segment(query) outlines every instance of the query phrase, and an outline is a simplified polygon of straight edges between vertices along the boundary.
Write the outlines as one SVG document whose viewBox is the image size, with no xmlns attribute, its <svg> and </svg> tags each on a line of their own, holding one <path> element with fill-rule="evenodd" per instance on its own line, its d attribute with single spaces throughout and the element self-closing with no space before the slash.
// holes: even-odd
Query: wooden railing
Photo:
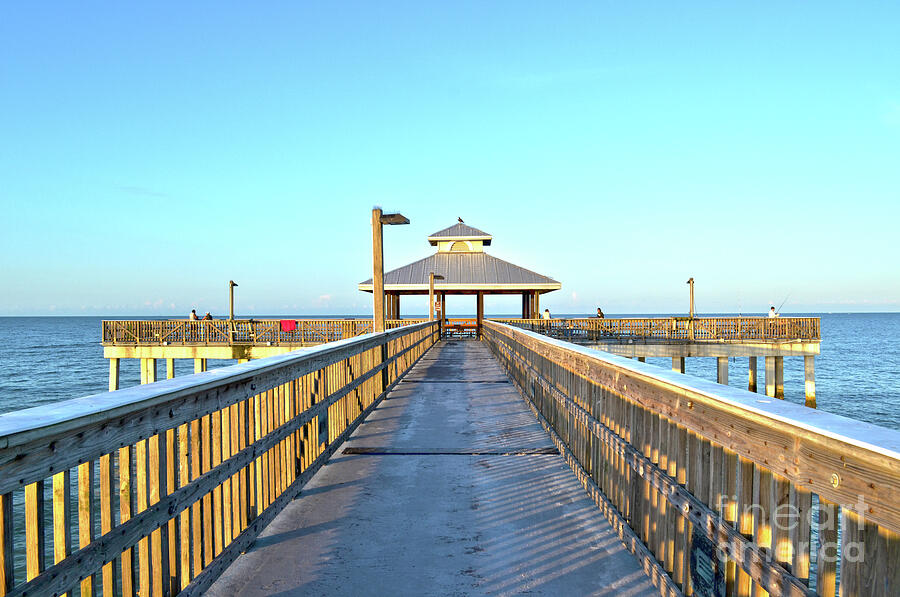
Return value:
<svg viewBox="0 0 900 597">
<path fill-rule="evenodd" d="M 509 373 L 581 481 L 664 595 L 779 595 L 842 595 L 879 596 L 900 595 L 900 436 L 898 432 L 705 381 L 494 322 L 484 323 L 483 337 Z"/>
<path fill-rule="evenodd" d="M 446 337 L 458 337 L 471 338 L 477 336 L 477 318 L 449 318 L 444 320 L 443 325 L 443 335 Z"/>
<path fill-rule="evenodd" d="M 683 341 L 772 341 L 801 340 L 816 341 L 820 339 L 820 317 L 780 317 L 776 318 L 760 317 L 690 318 L 671 317 L 667 318 L 589 318 L 567 319 L 492 319 L 499 322 L 539 332 L 549 336 L 572 341 L 601 341 L 607 339 L 645 339 Z"/>
<path fill-rule="evenodd" d="M 227 345 L 241 344 L 278 346 L 285 345 L 311 345 L 355 337 L 372 331 L 372 319 L 349 319 L 341 320 L 319 319 L 294 320 L 296 328 L 286 332 L 282 327 L 282 320 L 219 320 L 111 320 L 102 322 L 102 344 L 109 345 Z M 386 325 L 388 329 L 422 322 L 426 319 L 387 320 Z"/>
<path fill-rule="evenodd" d="M 0 595 L 49 595 L 80 590 L 80 595 L 134 595 L 199 594 L 248 546 L 262 529 L 302 487 L 417 359 L 439 338 L 435 321 L 316 347 L 302 353 L 276 356 L 217 370 L 12 413 L 0 416 Z"/>
</svg>

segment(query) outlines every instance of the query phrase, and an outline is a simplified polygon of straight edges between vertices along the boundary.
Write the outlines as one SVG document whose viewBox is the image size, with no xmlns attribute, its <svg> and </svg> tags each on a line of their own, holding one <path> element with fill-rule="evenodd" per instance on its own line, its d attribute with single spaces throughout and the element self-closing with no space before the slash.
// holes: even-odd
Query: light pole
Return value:
<svg viewBox="0 0 900 597">
<path fill-rule="evenodd" d="M 232 280 L 230 280 L 228 284 L 229 290 L 229 320 L 232 321 L 234 320 L 234 288 L 239 285 Z"/>
<path fill-rule="evenodd" d="M 434 320 L 434 280 L 441 280 L 446 279 L 441 275 L 437 275 L 433 272 L 429 272 L 429 321 Z"/>
<path fill-rule="evenodd" d="M 690 287 L 690 296 L 689 315 L 690 319 L 694 319 L 694 278 L 692 277 L 686 282 Z"/>
<path fill-rule="evenodd" d="M 398 225 L 409 224 L 409 220 L 401 214 L 397 213 L 391 214 L 383 214 L 381 208 L 375 207 L 372 211 L 373 249 L 373 332 L 383 332 L 385 328 L 384 293 L 383 250 L 382 225 Z"/>
</svg>

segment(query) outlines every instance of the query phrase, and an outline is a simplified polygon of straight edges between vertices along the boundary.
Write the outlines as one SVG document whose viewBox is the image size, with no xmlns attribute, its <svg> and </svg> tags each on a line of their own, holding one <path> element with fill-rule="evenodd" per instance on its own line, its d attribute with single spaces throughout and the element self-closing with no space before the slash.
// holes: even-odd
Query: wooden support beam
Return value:
<svg viewBox="0 0 900 597">
<path fill-rule="evenodd" d="M 109 358 L 109 391 L 111 392 L 119 389 L 119 382 L 120 362 L 120 358 Z"/>
<path fill-rule="evenodd" d="M 672 357 L 672 370 L 679 373 L 685 373 L 685 357 Z"/>
<path fill-rule="evenodd" d="M 815 356 L 804 356 L 804 363 L 805 389 L 805 405 L 812 408 L 816 408 L 815 379 Z"/>
<path fill-rule="evenodd" d="M 784 356 L 775 356 L 775 398 L 784 399 L 784 388 L 783 365 Z"/>
<path fill-rule="evenodd" d="M 765 377 L 766 395 L 770 397 L 775 397 L 775 357 L 766 356 L 765 359 Z"/>
<path fill-rule="evenodd" d="M 484 317 L 484 293 L 481 291 L 477 292 L 476 319 L 477 319 L 476 324 L 477 337 L 481 339 L 483 321 Z"/>
<path fill-rule="evenodd" d="M 753 392 L 757 391 L 757 356 L 749 356 L 749 370 L 748 391 Z"/>
<path fill-rule="evenodd" d="M 728 357 L 717 357 L 717 383 L 724 385 L 728 385 Z"/>
</svg>

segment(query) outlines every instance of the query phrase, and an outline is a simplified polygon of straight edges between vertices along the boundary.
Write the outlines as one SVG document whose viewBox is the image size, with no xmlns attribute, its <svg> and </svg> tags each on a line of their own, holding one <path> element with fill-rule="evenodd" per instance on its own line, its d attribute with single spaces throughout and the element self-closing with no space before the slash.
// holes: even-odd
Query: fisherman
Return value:
<svg viewBox="0 0 900 597">
<path fill-rule="evenodd" d="M 192 309 L 189 318 L 192 321 L 200 320 L 197 314 L 195 309 Z"/>
<path fill-rule="evenodd" d="M 597 308 L 597 313 L 596 317 L 602 319 L 605 317 L 600 307 Z"/>
<path fill-rule="evenodd" d="M 777 318 L 779 315 L 776 311 L 774 306 L 772 306 L 769 311 L 768 316 L 770 318 Z"/>
<path fill-rule="evenodd" d="M 551 315 L 548 308 L 545 308 L 545 309 L 542 315 L 542 319 L 545 320 L 549 320 L 551 319 Z"/>
</svg>

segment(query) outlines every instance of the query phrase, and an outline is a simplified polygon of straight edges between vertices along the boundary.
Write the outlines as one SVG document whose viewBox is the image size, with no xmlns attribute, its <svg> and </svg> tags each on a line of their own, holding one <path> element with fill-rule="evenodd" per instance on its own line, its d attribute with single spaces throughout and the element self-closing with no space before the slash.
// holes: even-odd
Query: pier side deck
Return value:
<svg viewBox="0 0 900 597">
<path fill-rule="evenodd" d="M 464 340 L 444 340 L 430 350 L 309 483 L 300 496 L 282 511 L 255 542 L 212 586 L 208 595 L 329 594 L 595 594 L 640 595 L 655 592 L 650 582 L 583 489 L 484 343 Z"/>
</svg>

